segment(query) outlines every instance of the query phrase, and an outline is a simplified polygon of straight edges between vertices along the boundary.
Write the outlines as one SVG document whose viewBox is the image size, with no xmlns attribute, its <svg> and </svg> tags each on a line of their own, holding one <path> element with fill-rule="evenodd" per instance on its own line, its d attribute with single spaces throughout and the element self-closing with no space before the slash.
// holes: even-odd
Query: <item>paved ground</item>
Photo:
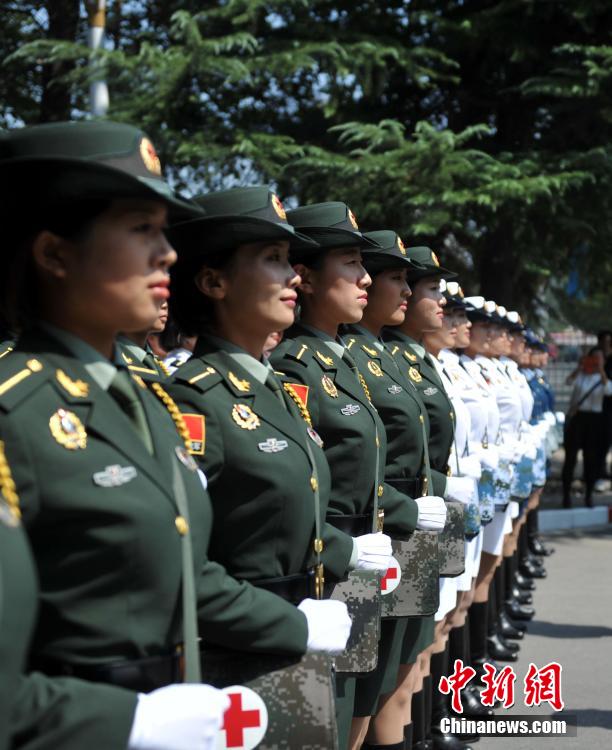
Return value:
<svg viewBox="0 0 612 750">
<path fill-rule="evenodd" d="M 583 531 L 547 537 L 557 551 L 546 562 L 548 577 L 538 583 L 535 597 L 536 617 L 529 625 L 529 633 L 523 641 L 519 661 L 514 664 L 517 675 L 517 704 L 507 711 L 499 709 L 497 715 L 540 714 L 550 716 L 553 712 L 546 705 L 531 709 L 522 705 L 522 682 L 530 660 L 539 667 L 556 660 L 563 666 L 562 691 L 566 712 L 578 715 L 578 730 L 576 738 L 483 738 L 474 746 L 474 750 L 518 750 L 556 748 L 563 750 L 612 750 L 612 528 L 607 526 L 604 530 Z"/>
</svg>

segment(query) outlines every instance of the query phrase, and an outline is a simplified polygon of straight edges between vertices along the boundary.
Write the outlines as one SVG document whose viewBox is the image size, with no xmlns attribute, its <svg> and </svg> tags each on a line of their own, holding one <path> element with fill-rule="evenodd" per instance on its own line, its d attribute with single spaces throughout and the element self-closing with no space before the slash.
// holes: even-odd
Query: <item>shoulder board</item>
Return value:
<svg viewBox="0 0 612 750">
<path fill-rule="evenodd" d="M 174 382 L 189 385 L 201 392 L 205 392 L 218 383 L 223 381 L 221 374 L 214 368 L 201 362 L 194 362 L 188 361 L 179 369 L 174 374 Z"/>
<path fill-rule="evenodd" d="M 299 339 L 288 341 L 283 353 L 282 351 L 283 356 L 299 362 L 305 366 L 307 366 L 314 356 L 314 352 L 305 344 L 299 340 Z"/>
<path fill-rule="evenodd" d="M 40 360 L 26 353 L 15 352 L 6 361 L 6 366 L 2 368 L 0 376 L 0 408 L 6 412 L 10 411 L 23 401 L 48 380 L 54 369 L 45 367 Z"/>
<path fill-rule="evenodd" d="M 156 370 L 139 363 L 140 364 L 128 364 L 128 370 L 132 375 L 141 377 L 143 380 L 157 382 L 162 378 L 159 371 Z"/>
<path fill-rule="evenodd" d="M 354 344 L 356 339 L 354 338 L 349 338 L 348 343 L 347 342 L 346 347 L 349 351 L 353 345 Z"/>
</svg>

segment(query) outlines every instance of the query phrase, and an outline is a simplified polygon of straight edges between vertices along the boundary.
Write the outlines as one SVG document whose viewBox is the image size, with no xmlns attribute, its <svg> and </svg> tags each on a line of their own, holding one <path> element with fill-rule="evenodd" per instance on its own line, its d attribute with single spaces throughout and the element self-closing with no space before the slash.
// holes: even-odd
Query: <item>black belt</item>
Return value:
<svg viewBox="0 0 612 750">
<path fill-rule="evenodd" d="M 43 657 L 34 661 L 31 668 L 53 677 L 69 676 L 88 681 L 110 684 L 138 692 L 149 692 L 158 688 L 183 681 L 183 661 L 181 652 L 178 648 L 175 653 L 168 655 L 163 655 L 99 665 L 76 665 L 62 662 L 51 658 Z"/>
<path fill-rule="evenodd" d="M 306 598 L 315 598 L 315 580 L 314 571 L 304 574 L 297 574 L 260 580 L 251 582 L 255 587 L 264 589 L 278 596 L 295 605 L 297 605 Z M 326 582 L 323 587 L 323 598 L 328 598 L 330 594 L 334 584 Z"/>
<path fill-rule="evenodd" d="M 385 478 L 386 483 L 393 487 L 404 494 L 405 494 L 412 498 L 417 498 L 421 496 L 422 479 L 420 478 L 413 478 L 391 479 Z"/>
<path fill-rule="evenodd" d="M 364 535 L 372 532 L 372 514 L 357 514 L 353 515 L 328 515 L 325 520 L 337 529 L 354 537 Z"/>
</svg>

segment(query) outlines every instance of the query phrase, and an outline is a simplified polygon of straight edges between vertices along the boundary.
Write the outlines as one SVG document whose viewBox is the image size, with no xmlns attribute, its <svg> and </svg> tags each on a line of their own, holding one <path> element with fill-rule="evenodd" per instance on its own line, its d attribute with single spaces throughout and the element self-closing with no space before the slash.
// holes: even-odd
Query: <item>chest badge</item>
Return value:
<svg viewBox="0 0 612 750">
<path fill-rule="evenodd" d="M 409 374 L 410 379 L 417 383 L 423 382 L 422 381 L 422 377 L 418 369 L 414 367 L 410 367 L 408 371 L 408 376 Z"/>
<path fill-rule="evenodd" d="M 58 409 L 50 418 L 49 423 L 51 434 L 58 443 L 69 450 L 85 449 L 87 442 L 87 435 L 84 426 L 76 414 L 72 412 L 62 409 Z"/>
<path fill-rule="evenodd" d="M 93 474 L 93 480 L 96 485 L 106 488 L 118 487 L 129 482 L 137 476 L 136 469 L 132 466 L 123 467 L 119 465 L 111 465 L 106 467 L 103 471 L 97 472 Z"/>
<path fill-rule="evenodd" d="M 338 393 L 337 389 L 332 379 L 328 375 L 324 375 L 321 381 L 323 388 L 328 395 L 333 398 L 338 398 Z"/>
<path fill-rule="evenodd" d="M 361 407 L 357 404 L 348 404 L 340 409 L 341 413 L 345 416 L 351 416 L 356 414 L 360 411 Z"/>
<path fill-rule="evenodd" d="M 392 395 L 396 395 L 402 392 L 403 392 L 403 388 L 395 384 L 387 388 L 388 392 L 392 394 Z"/>
<path fill-rule="evenodd" d="M 383 377 L 383 373 L 380 367 L 376 361 L 370 360 L 367 364 L 368 369 L 374 376 L 379 377 Z"/>
<path fill-rule="evenodd" d="M 428 396 L 429 397 L 435 395 L 438 391 L 439 390 L 435 387 L 429 387 L 423 391 L 424 395 Z"/>
<path fill-rule="evenodd" d="M 242 404 L 234 404 L 232 411 L 232 417 L 236 424 L 243 429 L 254 430 L 260 426 L 260 420 L 259 418 L 248 405 Z"/>
<path fill-rule="evenodd" d="M 324 443 L 322 439 L 315 429 L 309 426 L 307 428 L 307 432 L 309 436 L 315 443 L 319 448 L 323 448 Z"/>
<path fill-rule="evenodd" d="M 324 355 L 320 352 L 317 349 L 316 354 L 316 355 L 320 360 L 322 362 L 327 366 L 333 366 L 334 362 L 332 358 Z"/>
<path fill-rule="evenodd" d="M 272 437 L 263 442 L 258 443 L 258 449 L 265 453 L 278 453 L 288 448 L 288 442 L 285 440 L 280 440 Z"/>
</svg>

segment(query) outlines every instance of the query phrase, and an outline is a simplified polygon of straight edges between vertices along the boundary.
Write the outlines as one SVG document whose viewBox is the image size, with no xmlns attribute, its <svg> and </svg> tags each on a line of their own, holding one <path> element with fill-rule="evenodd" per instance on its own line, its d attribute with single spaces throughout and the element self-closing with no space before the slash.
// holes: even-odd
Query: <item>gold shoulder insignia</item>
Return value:
<svg viewBox="0 0 612 750">
<path fill-rule="evenodd" d="M 0 359 L 4 357 L 13 351 L 14 346 L 8 346 L 5 350 L 0 353 Z"/>
<path fill-rule="evenodd" d="M 351 338 L 348 343 L 346 348 L 350 350 L 352 346 L 355 342 L 355 339 L 353 338 Z"/>
<path fill-rule="evenodd" d="M 399 346 L 396 345 L 392 348 L 391 353 L 394 356 L 399 350 Z"/>
<path fill-rule="evenodd" d="M 89 384 L 81 380 L 72 380 L 65 372 L 58 368 L 56 372 L 56 377 L 61 386 L 71 395 L 77 397 L 86 397 L 89 393 Z"/>
<path fill-rule="evenodd" d="M 329 366 L 333 366 L 334 362 L 333 358 L 329 357 L 328 357 L 317 350 L 316 353 L 317 357 L 326 365 Z"/>
<path fill-rule="evenodd" d="M 157 371 L 153 369 L 140 366 L 132 365 L 128 365 L 128 369 L 132 372 L 139 372 L 149 374 L 160 375 Z"/>
<path fill-rule="evenodd" d="M 28 377 L 32 374 L 40 371 L 43 369 L 43 365 L 36 359 L 31 359 L 26 362 L 27 367 L 17 373 L 0 384 L 0 396 L 1 396 Z"/>
<path fill-rule="evenodd" d="M 228 373 L 228 377 L 230 381 L 235 388 L 241 392 L 246 392 L 250 391 L 250 382 L 246 380 L 238 378 L 233 372 L 229 371 Z"/>
<path fill-rule="evenodd" d="M 124 360 L 128 365 L 133 364 L 133 360 L 131 357 L 127 356 L 125 352 L 123 350 L 121 353 Z"/>
<path fill-rule="evenodd" d="M 203 372 L 195 376 L 188 381 L 191 385 L 206 377 L 216 372 L 214 368 L 209 365 Z"/>
</svg>

